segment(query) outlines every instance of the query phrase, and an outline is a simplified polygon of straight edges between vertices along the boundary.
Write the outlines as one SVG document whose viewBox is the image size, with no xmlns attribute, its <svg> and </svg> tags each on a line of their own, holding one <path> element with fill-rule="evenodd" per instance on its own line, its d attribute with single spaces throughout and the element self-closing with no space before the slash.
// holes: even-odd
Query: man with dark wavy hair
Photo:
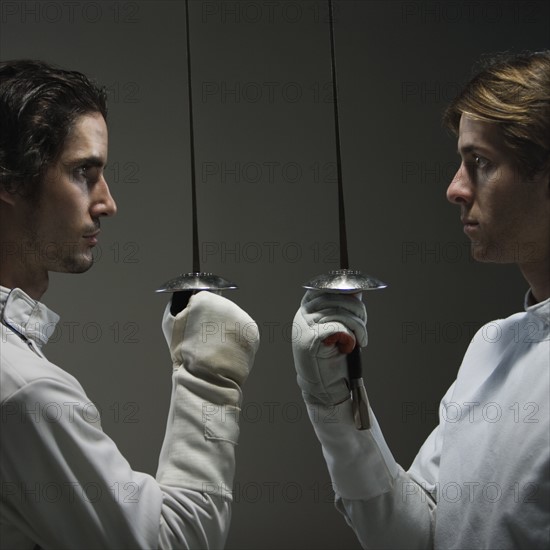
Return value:
<svg viewBox="0 0 550 550">
<path fill-rule="evenodd" d="M 0 385 L 0 548 L 223 548 L 229 527 L 231 494 L 235 465 L 234 447 L 238 438 L 238 409 L 242 396 L 241 388 L 252 365 L 258 341 L 248 329 L 246 338 L 239 337 L 238 328 L 253 323 L 249 316 L 229 300 L 206 291 L 193 295 L 183 311 L 172 311 L 169 303 L 163 317 L 163 328 L 173 363 L 173 386 L 169 419 L 156 477 L 133 471 L 114 443 L 101 429 L 98 411 L 75 378 L 47 360 L 42 350 L 59 317 L 39 301 L 47 290 L 49 272 L 82 273 L 93 265 L 92 251 L 99 239 L 101 219 L 116 214 L 116 206 L 104 176 L 108 145 L 106 93 L 77 71 L 66 71 L 38 61 L 23 60 L 0 63 L 0 312 L 1 316 Z M 225 326 L 223 337 L 205 339 L 200 326 L 206 322 Z"/>
<path fill-rule="evenodd" d="M 486 325 L 473 337 L 455 381 L 441 402 L 440 422 L 420 450 L 407 473 L 395 461 L 374 418 L 371 430 L 355 430 L 350 402 L 345 354 L 367 341 L 365 306 L 357 297 L 307 291 L 295 318 L 303 337 L 294 342 L 294 356 L 298 379 L 336 491 L 336 507 L 351 525 L 364 548 L 544 549 L 550 546 L 550 100 L 550 51 L 498 57 L 476 76 L 446 110 L 444 121 L 457 135 L 461 166 L 447 189 L 447 199 L 460 208 L 460 217 L 475 260 L 517 264 L 530 288 L 524 299 L 524 311 Z"/>
</svg>

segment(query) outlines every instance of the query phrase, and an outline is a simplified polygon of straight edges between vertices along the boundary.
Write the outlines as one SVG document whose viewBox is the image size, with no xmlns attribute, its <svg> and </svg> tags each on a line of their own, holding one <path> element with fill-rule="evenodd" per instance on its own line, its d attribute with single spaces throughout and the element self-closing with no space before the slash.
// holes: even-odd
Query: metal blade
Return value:
<svg viewBox="0 0 550 550">
<path fill-rule="evenodd" d="M 186 43 L 188 99 L 191 177 L 192 233 L 192 244 L 193 272 L 182 274 L 166 282 L 158 288 L 155 292 L 178 292 L 207 290 L 216 292 L 217 291 L 234 289 L 238 288 L 235 284 L 219 276 L 209 273 L 201 272 L 199 254 L 198 217 L 196 182 L 193 106 L 192 83 L 189 14 L 189 1 L 185 0 L 186 26 Z"/>
<path fill-rule="evenodd" d="M 337 77 L 336 69 L 333 12 L 332 0 L 328 0 L 330 37 L 331 67 L 334 109 L 334 121 L 338 186 L 338 209 L 340 252 L 340 269 L 316 277 L 302 286 L 307 289 L 320 290 L 337 293 L 355 293 L 365 290 L 386 289 L 386 284 L 374 277 L 349 268 L 342 172 L 341 151 L 339 123 Z M 360 349 L 357 345 L 347 357 L 348 372 L 351 388 L 352 410 L 356 428 L 361 431 L 371 427 L 367 396 L 362 375 L 362 367 Z"/>
</svg>

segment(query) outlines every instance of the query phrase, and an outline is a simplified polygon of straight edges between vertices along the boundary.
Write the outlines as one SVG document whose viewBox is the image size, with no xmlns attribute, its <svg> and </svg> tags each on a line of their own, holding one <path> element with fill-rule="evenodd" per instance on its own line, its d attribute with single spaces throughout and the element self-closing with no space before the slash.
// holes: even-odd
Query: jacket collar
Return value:
<svg viewBox="0 0 550 550">
<path fill-rule="evenodd" d="M 525 296 L 524 303 L 524 308 L 526 312 L 534 315 L 541 320 L 547 328 L 550 323 L 550 298 L 538 303 L 531 305 L 533 300 L 532 294 L 530 288 Z"/>
<path fill-rule="evenodd" d="M 46 343 L 53 332 L 59 320 L 59 316 L 48 308 L 43 304 L 31 298 L 19 288 L 10 289 L 0 286 L 0 309 L 2 322 L 23 337 L 34 341 L 40 349 Z"/>
</svg>

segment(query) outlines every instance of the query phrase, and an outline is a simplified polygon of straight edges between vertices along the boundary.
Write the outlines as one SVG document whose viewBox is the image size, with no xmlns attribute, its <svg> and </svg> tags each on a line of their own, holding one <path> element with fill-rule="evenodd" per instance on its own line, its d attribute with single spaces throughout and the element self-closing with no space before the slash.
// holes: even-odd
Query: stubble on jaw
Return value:
<svg viewBox="0 0 550 550">
<path fill-rule="evenodd" d="M 470 250 L 473 259 L 480 262 L 506 264 L 513 263 L 521 265 L 538 263 L 548 258 L 548 251 L 544 243 L 533 241 L 520 243 L 520 242 L 509 243 L 505 246 L 496 242 L 491 242 L 471 241 Z"/>
<path fill-rule="evenodd" d="M 77 274 L 86 272 L 92 267 L 94 260 L 91 247 L 84 251 L 79 251 L 83 245 L 77 241 L 44 241 L 40 232 L 41 193 L 39 192 L 28 198 L 28 209 L 27 218 L 28 222 L 25 228 L 25 232 L 20 245 L 20 257 L 24 267 L 31 268 L 36 265 L 43 266 L 47 271 Z"/>
</svg>

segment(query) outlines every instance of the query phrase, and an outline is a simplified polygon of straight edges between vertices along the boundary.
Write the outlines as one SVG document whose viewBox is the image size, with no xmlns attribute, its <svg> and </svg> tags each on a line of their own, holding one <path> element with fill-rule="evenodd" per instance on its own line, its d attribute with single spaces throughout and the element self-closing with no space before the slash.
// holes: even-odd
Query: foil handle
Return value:
<svg viewBox="0 0 550 550">
<path fill-rule="evenodd" d="M 362 375 L 361 352 L 359 346 L 356 346 L 352 352 L 347 357 L 348 371 L 350 379 L 352 406 L 352 410 L 356 428 L 359 430 L 365 430 L 370 429 L 371 425 L 368 404 L 368 399 Z"/>
</svg>

